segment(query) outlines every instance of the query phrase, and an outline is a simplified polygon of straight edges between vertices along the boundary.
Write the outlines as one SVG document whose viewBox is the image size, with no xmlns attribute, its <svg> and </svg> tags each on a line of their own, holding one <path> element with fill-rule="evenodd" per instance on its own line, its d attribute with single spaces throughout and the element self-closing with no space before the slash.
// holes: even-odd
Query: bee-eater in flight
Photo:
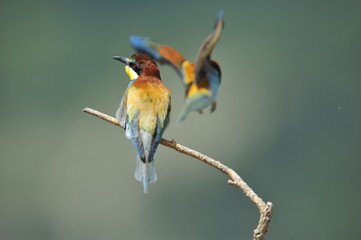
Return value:
<svg viewBox="0 0 361 240">
<path fill-rule="evenodd" d="M 159 44 L 146 37 L 134 36 L 130 36 L 130 43 L 138 52 L 150 54 L 153 58 L 162 63 L 170 64 L 178 73 L 182 79 L 182 82 L 185 88 L 185 103 L 177 123 L 182 122 L 190 112 L 197 111 L 201 113 L 204 108 L 211 106 L 211 113 L 216 109 L 216 99 L 221 79 L 221 73 L 220 68 L 217 62 L 211 60 L 211 54 L 221 35 L 224 26 L 223 13 L 222 9 L 218 14 L 212 33 L 205 39 L 200 48 L 195 63 L 190 62 L 176 50 L 169 46 Z"/>
<path fill-rule="evenodd" d="M 157 181 L 157 176 L 154 164 L 154 155 L 160 142 L 163 133 L 169 121 L 169 115 L 171 108 L 171 103 L 170 92 L 162 83 L 158 66 L 151 56 L 143 54 L 133 54 L 130 58 L 115 56 L 113 58 L 126 64 L 125 70 L 131 80 L 127 88 L 121 101 L 120 106 L 116 113 L 116 118 L 120 121 L 120 125 L 126 129 L 126 137 L 132 141 L 136 149 L 137 155 L 135 177 L 137 180 L 143 183 L 143 189 L 146 194 L 148 191 L 148 184 Z"/>
</svg>

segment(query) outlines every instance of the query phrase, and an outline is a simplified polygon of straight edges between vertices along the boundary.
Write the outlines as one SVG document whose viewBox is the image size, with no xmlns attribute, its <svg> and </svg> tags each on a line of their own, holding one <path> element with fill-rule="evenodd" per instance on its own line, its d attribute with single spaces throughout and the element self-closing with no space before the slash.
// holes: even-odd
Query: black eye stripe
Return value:
<svg viewBox="0 0 361 240">
<path fill-rule="evenodd" d="M 135 62 L 131 62 L 129 63 L 129 67 L 131 67 L 139 76 L 141 74 L 141 70 L 137 65 Z"/>
</svg>

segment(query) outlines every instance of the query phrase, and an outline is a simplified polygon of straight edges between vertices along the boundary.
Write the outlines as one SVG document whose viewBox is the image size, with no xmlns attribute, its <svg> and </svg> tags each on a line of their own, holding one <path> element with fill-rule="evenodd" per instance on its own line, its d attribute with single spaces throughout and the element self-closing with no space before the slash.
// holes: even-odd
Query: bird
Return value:
<svg viewBox="0 0 361 240">
<path fill-rule="evenodd" d="M 161 64 L 168 64 L 174 68 L 181 78 L 185 89 L 185 102 L 183 108 L 177 121 L 178 124 L 185 120 L 186 117 L 190 112 L 197 111 L 201 113 L 204 108 L 211 106 L 211 112 L 216 111 L 216 100 L 221 79 L 221 72 L 219 64 L 215 61 L 211 59 L 211 54 L 215 46 L 219 40 L 224 26 L 223 10 L 219 11 L 212 31 L 203 42 L 198 52 L 197 57 L 195 62 L 188 61 L 183 55 L 173 48 L 169 46 L 159 44 L 148 37 L 136 36 L 130 36 L 129 40 L 133 48 L 139 52 L 149 54 Z"/>
<path fill-rule="evenodd" d="M 144 54 L 134 54 L 128 58 L 114 55 L 113 59 L 120 61 L 125 64 L 125 70 L 131 81 L 130 82 L 121 100 L 120 105 L 116 112 L 116 118 L 120 121 L 120 125 L 126 130 L 125 135 L 128 139 L 131 139 L 136 149 L 137 155 L 136 161 L 135 178 L 143 184 L 143 189 L 144 193 L 148 193 L 148 184 L 157 181 L 157 176 L 154 163 L 154 156 L 162 137 L 162 135 L 169 122 L 169 116 L 171 109 L 171 100 L 170 91 L 162 82 L 159 69 L 157 64 L 151 56 Z"/>
</svg>

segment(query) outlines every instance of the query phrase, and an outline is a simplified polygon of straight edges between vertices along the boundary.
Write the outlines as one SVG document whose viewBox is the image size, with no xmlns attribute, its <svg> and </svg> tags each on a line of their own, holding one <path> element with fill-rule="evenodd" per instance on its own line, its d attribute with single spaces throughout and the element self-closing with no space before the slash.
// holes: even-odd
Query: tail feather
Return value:
<svg viewBox="0 0 361 240">
<path fill-rule="evenodd" d="M 148 184 L 156 181 L 157 179 L 153 157 L 155 151 L 154 147 L 157 147 L 153 144 L 154 142 L 153 135 L 150 133 L 142 129 L 140 129 L 139 133 L 138 142 L 140 142 L 144 151 L 144 159 L 141 159 L 138 154 L 136 162 L 135 178 L 139 181 L 143 183 L 143 187 L 144 193 L 148 193 Z"/>
<path fill-rule="evenodd" d="M 144 163 L 137 155 L 135 174 L 134 172 L 135 179 L 143 183 L 143 189 L 144 193 L 147 193 L 148 191 L 148 184 L 157 181 L 157 176 L 154 164 L 154 161 Z"/>
<path fill-rule="evenodd" d="M 179 117 L 176 123 L 177 126 L 186 119 L 187 116 L 190 112 L 197 111 L 201 110 L 205 108 L 211 104 L 213 100 L 210 98 L 209 94 L 203 93 L 200 92 L 195 94 L 190 97 L 187 98 L 183 108 Z"/>
</svg>

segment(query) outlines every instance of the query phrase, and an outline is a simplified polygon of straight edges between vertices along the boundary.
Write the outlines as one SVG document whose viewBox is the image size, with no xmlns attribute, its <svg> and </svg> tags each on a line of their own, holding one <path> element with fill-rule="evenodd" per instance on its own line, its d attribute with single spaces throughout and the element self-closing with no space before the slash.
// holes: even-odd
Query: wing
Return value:
<svg viewBox="0 0 361 240">
<path fill-rule="evenodd" d="M 167 108 L 167 112 L 163 120 L 162 114 L 158 114 L 157 119 L 156 129 L 153 135 L 148 132 L 141 129 L 140 132 L 140 136 L 143 142 L 144 146 L 145 154 L 149 156 L 148 161 L 144 161 L 139 158 L 137 158 L 136 170 L 134 175 L 137 180 L 143 182 L 143 189 L 146 194 L 148 190 L 148 183 L 151 183 L 157 181 L 157 176 L 154 163 L 154 155 L 161 140 L 162 135 L 169 121 L 169 115 L 171 107 L 170 102 L 170 96 L 169 98 L 169 104 Z M 150 147 L 147 150 L 147 144 Z"/>
<path fill-rule="evenodd" d="M 210 59 L 210 56 L 214 48 L 221 36 L 222 31 L 224 26 L 223 11 L 224 10 L 222 10 L 218 12 L 218 16 L 214 26 L 213 31 L 204 41 L 202 44 L 198 53 L 197 60 L 195 66 L 195 73 L 196 83 L 198 84 L 200 80 L 200 73 L 205 66 L 207 64 L 211 64 L 209 63 Z"/>
<path fill-rule="evenodd" d="M 120 125 L 122 128 L 126 129 L 127 117 L 126 109 L 128 96 L 128 91 L 134 81 L 133 79 L 132 81 L 130 81 L 124 94 L 122 98 L 119 106 L 116 112 L 115 117 L 120 121 Z"/>
<path fill-rule="evenodd" d="M 133 48 L 139 52 L 144 53 L 151 55 L 154 59 L 163 64 L 168 64 L 172 66 L 183 79 L 183 74 L 182 65 L 186 60 L 178 51 L 169 46 L 159 44 L 149 38 L 145 37 L 137 36 L 130 36 L 129 40 Z"/>
<path fill-rule="evenodd" d="M 123 96 L 121 100 L 120 104 L 116 112 L 115 116 L 120 122 L 120 126 L 125 129 L 126 127 L 126 115 L 125 108 L 127 100 L 127 91 Z"/>
<path fill-rule="evenodd" d="M 127 89 L 124 94 L 120 103 L 120 105 L 116 112 L 116 117 L 120 122 L 120 126 L 126 130 L 125 134 L 127 138 L 132 140 L 134 145 L 135 145 L 137 153 L 139 157 L 142 161 L 145 161 L 145 156 L 143 144 L 139 136 L 140 136 L 139 129 L 138 124 L 139 126 L 139 110 L 132 108 L 128 111 L 128 107 L 129 94 L 128 94 L 132 89 L 132 84 L 133 80 L 129 84 Z"/>
<path fill-rule="evenodd" d="M 153 161 L 154 155 L 160 142 L 161 141 L 164 130 L 165 130 L 169 123 L 171 107 L 171 99 L 169 95 L 168 107 L 165 109 L 164 108 L 165 114 L 162 113 L 158 114 L 157 119 L 157 125 L 153 140 L 151 147 L 151 152 L 150 156 L 149 161 Z"/>
</svg>

